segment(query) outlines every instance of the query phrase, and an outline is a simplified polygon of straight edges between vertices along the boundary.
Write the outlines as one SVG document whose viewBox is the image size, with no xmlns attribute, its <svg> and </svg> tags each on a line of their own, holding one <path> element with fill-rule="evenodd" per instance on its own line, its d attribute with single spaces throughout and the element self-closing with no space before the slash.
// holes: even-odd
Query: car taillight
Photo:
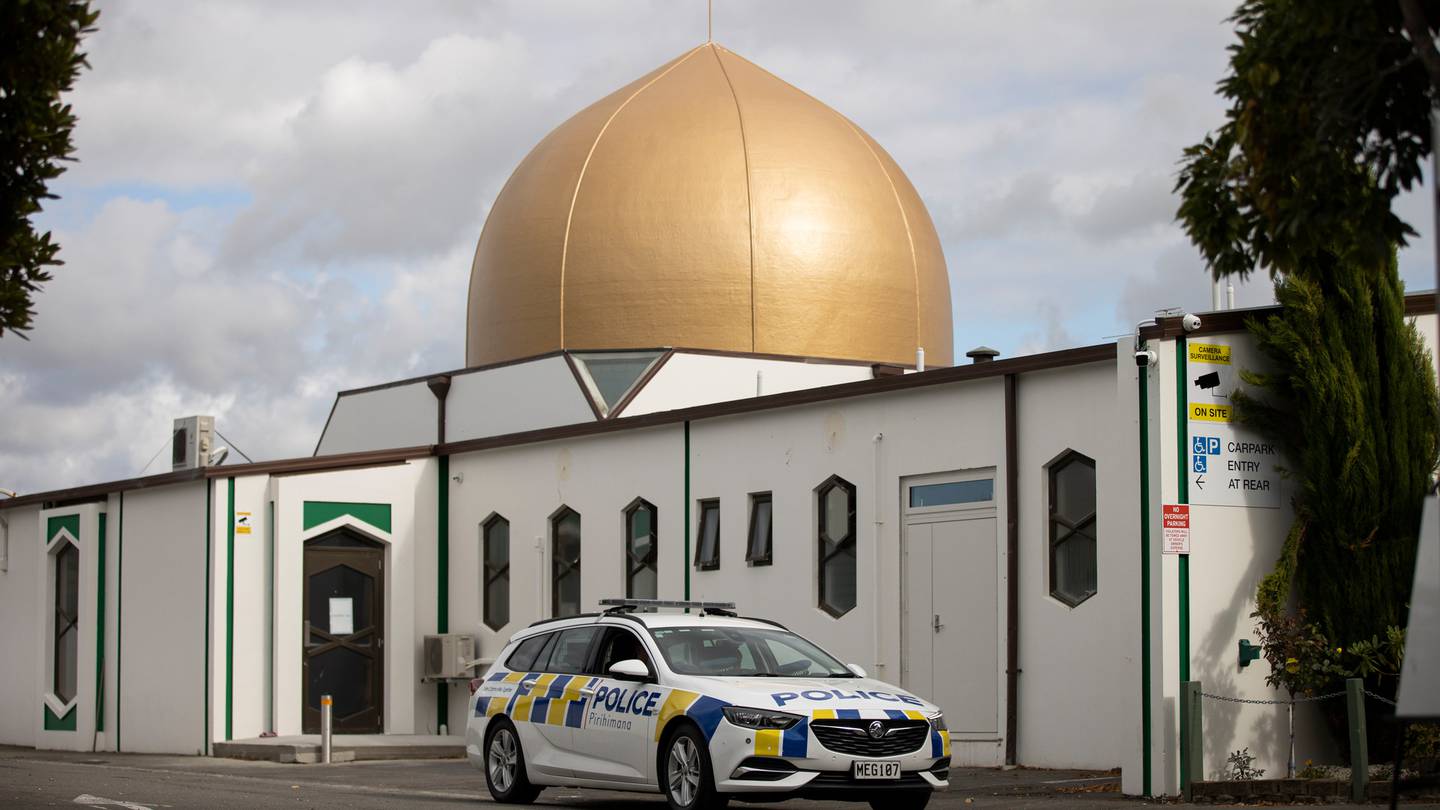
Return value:
<svg viewBox="0 0 1440 810">
<path fill-rule="evenodd" d="M 469 680 L 469 694 L 473 695 L 483 681 L 483 678 L 473 678 Z"/>
</svg>

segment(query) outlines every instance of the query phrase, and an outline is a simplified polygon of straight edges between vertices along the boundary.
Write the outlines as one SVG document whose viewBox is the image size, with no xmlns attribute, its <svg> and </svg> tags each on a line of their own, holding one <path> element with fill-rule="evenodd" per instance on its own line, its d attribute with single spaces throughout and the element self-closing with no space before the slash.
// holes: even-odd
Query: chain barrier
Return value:
<svg viewBox="0 0 1440 810">
<path fill-rule="evenodd" d="M 1345 695 L 1346 691 L 1341 691 L 1322 695 L 1297 697 L 1292 700 L 1277 700 L 1249 699 L 1226 696 L 1203 692 L 1200 693 L 1203 697 L 1228 702 L 1247 704 L 1270 705 L 1284 705 L 1292 703 L 1301 703 L 1316 702 Z"/>
</svg>

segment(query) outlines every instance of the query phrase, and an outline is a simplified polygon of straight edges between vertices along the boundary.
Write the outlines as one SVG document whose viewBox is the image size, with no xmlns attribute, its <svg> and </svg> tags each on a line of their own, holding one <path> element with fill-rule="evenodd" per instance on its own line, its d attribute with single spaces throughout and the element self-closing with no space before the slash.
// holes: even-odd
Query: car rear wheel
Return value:
<svg viewBox="0 0 1440 810">
<path fill-rule="evenodd" d="M 486 737 L 485 773 L 487 787 L 492 797 L 498 802 L 505 803 L 528 804 L 534 801 L 542 790 L 528 781 L 522 747 L 514 727 L 507 722 L 495 722 Z"/>
<path fill-rule="evenodd" d="M 716 794 L 707 743 L 697 729 L 688 725 L 681 728 L 668 738 L 660 775 L 661 787 L 672 810 L 720 810 L 728 804 L 728 798 Z"/>
<path fill-rule="evenodd" d="M 928 790 L 921 791 L 909 791 L 888 796 L 882 800 L 873 800 L 869 802 L 873 810 L 924 810 L 931 798 L 932 791 Z"/>
</svg>

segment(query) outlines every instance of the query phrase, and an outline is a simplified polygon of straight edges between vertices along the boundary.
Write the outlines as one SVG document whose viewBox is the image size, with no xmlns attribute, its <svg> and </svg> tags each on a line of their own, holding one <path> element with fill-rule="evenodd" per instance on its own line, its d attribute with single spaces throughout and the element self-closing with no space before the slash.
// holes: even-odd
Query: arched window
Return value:
<svg viewBox="0 0 1440 810">
<path fill-rule="evenodd" d="M 855 607 L 857 602 L 856 515 L 856 490 L 852 484 L 836 476 L 827 480 L 816 490 L 818 510 L 819 606 L 832 616 L 839 617 Z"/>
<path fill-rule="evenodd" d="M 627 598 L 656 598 L 658 587 L 657 559 L 658 555 L 657 530 L 657 507 L 638 497 L 624 511 L 625 527 L 626 573 L 625 578 Z"/>
<path fill-rule="evenodd" d="M 61 701 L 67 703 L 76 697 L 78 680 L 79 598 L 79 549 L 73 542 L 62 539 L 52 553 L 54 562 L 54 601 L 53 670 L 52 693 Z"/>
<path fill-rule="evenodd" d="M 568 507 L 563 507 L 551 517 L 552 603 L 552 616 L 560 617 L 580 614 L 581 590 L 581 515 Z"/>
<path fill-rule="evenodd" d="M 1097 593 L 1097 503 L 1095 461 L 1072 450 L 1062 455 L 1049 466 L 1049 539 L 1050 595 L 1072 607 L 1076 606 Z"/>
<path fill-rule="evenodd" d="M 497 631 L 509 622 L 510 591 L 509 521 L 495 513 L 482 524 L 482 550 L 483 622 L 492 629 Z"/>
</svg>

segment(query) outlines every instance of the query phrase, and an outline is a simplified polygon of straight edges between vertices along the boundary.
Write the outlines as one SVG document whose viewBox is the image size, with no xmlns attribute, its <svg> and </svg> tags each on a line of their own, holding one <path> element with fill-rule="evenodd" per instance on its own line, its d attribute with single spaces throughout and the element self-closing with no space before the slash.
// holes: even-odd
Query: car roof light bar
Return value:
<svg viewBox="0 0 1440 810">
<path fill-rule="evenodd" d="M 633 612 L 639 610 L 667 608 L 699 609 L 704 614 L 725 615 L 734 616 L 736 608 L 735 602 L 719 602 L 630 598 L 608 598 L 599 600 L 599 605 L 605 608 L 605 613 Z"/>
</svg>

